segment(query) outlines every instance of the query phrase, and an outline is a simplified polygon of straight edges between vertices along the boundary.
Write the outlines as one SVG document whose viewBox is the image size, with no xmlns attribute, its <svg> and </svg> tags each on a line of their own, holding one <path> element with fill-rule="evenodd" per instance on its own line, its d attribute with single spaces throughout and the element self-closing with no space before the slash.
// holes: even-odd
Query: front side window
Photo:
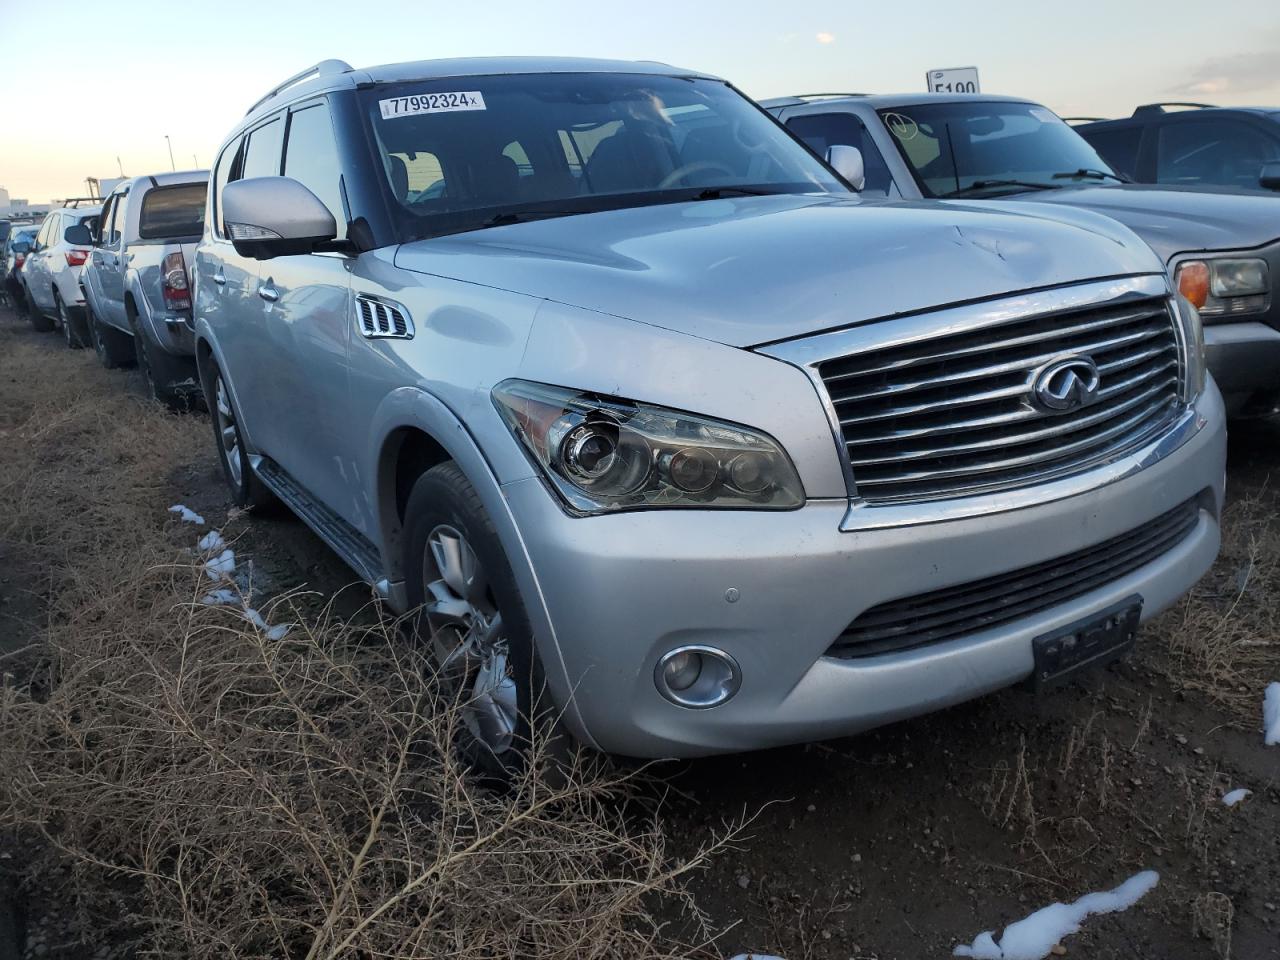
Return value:
<svg viewBox="0 0 1280 960">
<path fill-rule="evenodd" d="M 138 236 L 143 239 L 195 237 L 203 233 L 203 222 L 206 200 L 207 185 L 201 182 L 157 187 L 150 190 L 143 197 L 139 217 Z"/>
<path fill-rule="evenodd" d="M 378 85 L 361 93 L 401 241 L 527 220 L 635 206 L 741 195 L 847 191 L 825 166 L 784 133 L 773 120 L 722 81 L 656 75 L 587 73 L 489 76 Z"/>
<path fill-rule="evenodd" d="M 257 128 L 250 133 L 239 180 L 268 176 L 278 176 L 280 172 L 284 127 L 283 119 L 277 117 L 266 124 Z"/>
<path fill-rule="evenodd" d="M 887 196 L 892 179 L 882 155 L 863 123 L 858 117 L 845 112 L 799 115 L 788 120 L 786 126 L 819 156 L 824 158 L 829 147 L 837 145 L 853 146 L 859 150 L 863 158 L 865 175 L 864 195 Z"/>
<path fill-rule="evenodd" d="M 225 229 L 220 212 L 221 193 L 229 180 L 232 170 L 236 163 L 239 153 L 241 140 L 237 138 L 225 146 L 216 163 L 211 192 L 211 204 L 213 211 L 214 234 L 220 238 L 225 238 Z"/>
<path fill-rule="evenodd" d="M 110 195 L 106 200 L 99 218 L 98 225 L 94 232 L 96 245 L 104 245 L 108 239 L 108 229 L 113 211 L 114 195 Z"/>
<path fill-rule="evenodd" d="M 38 237 L 38 246 L 43 249 L 51 245 L 52 242 L 51 237 L 53 233 L 54 225 L 58 218 L 57 214 L 52 214 L 47 215 L 41 227 Z"/>
<path fill-rule="evenodd" d="M 293 112 L 290 116 L 283 174 L 300 182 L 322 201 L 334 217 L 338 239 L 345 239 L 347 220 L 341 194 L 341 169 L 327 104 L 321 102 Z"/>
<path fill-rule="evenodd" d="M 1120 179 L 1085 139 L 1047 108 L 1028 102 L 979 102 L 939 103 L 879 110 L 879 115 L 926 197 L 982 196 L 1026 190 L 1050 189 L 1081 182 Z"/>
<path fill-rule="evenodd" d="M 1249 124 L 1235 119 L 1184 121 L 1165 124 L 1159 129 L 1156 182 L 1191 185 L 1202 184 L 1252 188 L 1257 189 L 1263 164 L 1280 160 L 1280 141 Z"/>
<path fill-rule="evenodd" d="M 109 226 L 109 245 L 116 246 L 121 242 L 125 229 L 128 207 L 128 193 L 117 194 L 112 216 L 112 220 Z"/>
</svg>

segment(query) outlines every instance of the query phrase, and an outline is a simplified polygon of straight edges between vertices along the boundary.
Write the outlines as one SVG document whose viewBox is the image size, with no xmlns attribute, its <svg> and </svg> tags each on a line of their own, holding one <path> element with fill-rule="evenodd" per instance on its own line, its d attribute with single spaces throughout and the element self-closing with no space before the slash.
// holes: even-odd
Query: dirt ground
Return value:
<svg viewBox="0 0 1280 960">
<path fill-rule="evenodd" d="M 701 906 L 724 933 L 712 947 L 723 955 L 755 949 L 794 960 L 945 957 L 984 930 L 998 930 L 1044 904 L 1115 886 L 1144 868 L 1160 872 L 1160 885 L 1134 908 L 1116 916 L 1094 918 L 1065 945 L 1070 957 L 1175 959 L 1280 957 L 1280 748 L 1264 748 L 1259 730 L 1263 679 L 1280 680 L 1280 646 L 1270 647 L 1270 660 L 1226 681 L 1190 674 L 1195 668 L 1177 647 L 1189 629 L 1215 630 L 1187 605 L 1148 625 L 1132 658 L 1042 697 L 1017 689 L 859 737 L 759 753 L 661 765 L 652 792 L 677 855 L 729 820 L 754 816 L 746 841 L 719 857 L 693 885 Z M 228 509 L 210 438 L 204 456 L 167 479 L 154 507 L 182 502 L 234 536 L 237 555 L 251 559 L 257 591 L 307 588 L 324 597 L 346 589 L 352 611 L 368 596 L 351 574 L 301 522 L 286 516 L 227 519 Z M 1280 425 L 1256 422 L 1233 430 L 1227 486 L 1233 503 L 1248 500 L 1270 521 L 1279 501 L 1269 478 L 1280 466 Z M 0 660 L 37 637 L 45 604 L 41 570 L 0 541 Z M 1280 604 L 1280 597 L 1249 594 L 1270 585 L 1250 582 L 1239 555 L 1227 555 L 1200 588 L 1202 608 L 1234 611 L 1245 595 L 1255 604 Z M 67 349 L 52 335 L 35 333 L 0 308 L 0 321 L 52 351 Z M 1245 803 L 1228 809 L 1219 798 L 1237 786 L 1253 791 Z M 142 393 L 136 373 L 118 373 L 119 389 Z M 205 415 L 184 417 L 190 431 L 210 431 Z M 81 352 L 87 371 L 97 366 L 92 350 Z M 6 420 L 0 411 L 0 457 Z"/>
</svg>

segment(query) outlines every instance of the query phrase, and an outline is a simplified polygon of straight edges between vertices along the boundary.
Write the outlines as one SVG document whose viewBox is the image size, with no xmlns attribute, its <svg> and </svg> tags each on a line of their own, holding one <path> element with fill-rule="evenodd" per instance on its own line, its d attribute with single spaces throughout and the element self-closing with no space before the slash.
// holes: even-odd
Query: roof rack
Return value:
<svg viewBox="0 0 1280 960">
<path fill-rule="evenodd" d="M 1172 107 L 1194 109 L 1213 109 L 1217 105 L 1195 102 L 1160 102 L 1141 105 L 1134 110 L 1134 117 L 1151 113 L 1163 113 L 1168 112 L 1165 108 Z"/>
<path fill-rule="evenodd" d="M 1101 122 L 1111 119 L 1110 118 L 1085 116 L 1080 116 L 1076 117 L 1064 117 L 1060 119 L 1069 124 Z"/>
<path fill-rule="evenodd" d="M 103 202 L 103 198 L 99 197 L 74 197 L 62 200 L 62 208 L 77 208 L 83 205 L 99 205 Z"/>
<path fill-rule="evenodd" d="M 824 93 L 816 93 L 795 95 L 795 99 L 804 100 L 830 98 L 853 97 L 863 97 L 870 96 L 870 94 L 861 92 L 826 92 Z"/>
<path fill-rule="evenodd" d="M 291 86 L 312 77 L 319 77 L 352 72 L 353 68 L 344 61 L 337 59 L 329 59 L 320 62 L 286 79 L 253 104 L 246 112 L 246 116 L 253 113 L 256 109 Z"/>
</svg>

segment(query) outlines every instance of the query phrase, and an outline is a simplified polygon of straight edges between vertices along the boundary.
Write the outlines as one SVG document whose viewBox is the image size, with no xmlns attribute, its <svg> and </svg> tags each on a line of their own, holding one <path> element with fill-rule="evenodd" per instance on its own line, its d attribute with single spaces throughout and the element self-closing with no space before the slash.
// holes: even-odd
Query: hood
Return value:
<svg viewBox="0 0 1280 960">
<path fill-rule="evenodd" d="M 1166 262 L 1179 253 L 1251 249 L 1280 239 L 1280 196 L 1240 193 L 1225 189 L 1214 190 L 1139 184 L 1065 186 L 1056 190 L 1017 195 L 1018 199 L 1044 204 L 1063 204 L 1095 211 L 1123 223 L 1149 243 Z"/>
<path fill-rule="evenodd" d="M 751 346 L 879 318 L 1099 278 L 1165 271 L 1146 245 L 1114 222 L 1079 210 L 1023 211 L 1004 203 L 874 203 L 846 197 L 786 195 L 667 204 L 587 214 L 488 229 L 405 244 L 395 254 L 395 264 L 403 269 L 495 287 L 658 326 L 734 346 Z"/>
</svg>

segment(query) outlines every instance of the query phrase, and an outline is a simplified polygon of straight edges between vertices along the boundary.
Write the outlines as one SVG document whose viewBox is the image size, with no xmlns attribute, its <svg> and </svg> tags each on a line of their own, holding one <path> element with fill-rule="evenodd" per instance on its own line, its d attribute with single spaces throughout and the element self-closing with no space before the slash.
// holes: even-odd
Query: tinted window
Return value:
<svg viewBox="0 0 1280 960">
<path fill-rule="evenodd" d="M 140 212 L 139 237 L 146 239 L 173 237 L 192 237 L 202 234 L 207 187 L 203 182 L 154 188 L 144 195 Z"/>
<path fill-rule="evenodd" d="M 864 193 L 880 196 L 887 196 L 891 183 L 891 177 L 883 157 L 860 119 L 850 113 L 828 113 L 794 117 L 787 121 L 786 126 L 806 143 L 813 152 L 824 158 L 828 148 L 835 145 L 847 145 L 859 149 L 863 157 L 865 172 L 865 184 Z"/>
<path fill-rule="evenodd" d="M 1209 119 L 1162 124 L 1159 131 L 1156 180 L 1161 183 L 1222 185 L 1258 189 L 1262 164 L 1280 159 L 1280 142 L 1249 124 L 1231 119 Z"/>
<path fill-rule="evenodd" d="M 51 236 L 53 230 L 52 225 L 57 221 L 57 216 L 53 214 L 47 215 L 41 226 L 38 236 L 38 243 L 41 248 L 46 247 L 50 245 L 49 237 Z"/>
<path fill-rule="evenodd" d="M 0 246 L 8 239 L 11 229 L 11 222 L 6 220 L 0 220 Z"/>
<path fill-rule="evenodd" d="M 104 244 L 108 241 L 107 231 L 113 211 L 113 196 L 109 196 L 104 203 L 104 206 L 99 219 L 98 226 L 94 229 L 95 238 L 95 242 L 100 245 Z"/>
<path fill-rule="evenodd" d="M 221 216 L 218 212 L 222 190 L 225 186 L 235 165 L 241 141 L 237 139 L 228 144 L 224 149 L 217 162 L 214 173 L 212 203 L 215 218 L 214 231 L 218 237 L 225 237 L 225 231 Z"/>
<path fill-rule="evenodd" d="M 1131 178 L 1135 178 L 1137 174 L 1137 162 L 1143 127 L 1139 124 L 1120 126 L 1109 126 L 1077 130 L 1115 170 Z"/>
<path fill-rule="evenodd" d="M 265 176 L 279 176 L 282 150 L 284 124 L 280 118 L 276 118 L 265 125 L 254 130 L 250 134 L 242 170 L 238 179 L 246 179 Z"/>
<path fill-rule="evenodd" d="M 340 183 L 341 170 L 327 105 L 323 102 L 291 113 L 285 157 L 284 175 L 302 183 L 324 203 L 334 217 L 338 238 L 345 238 L 347 218 L 343 207 Z"/>
</svg>

